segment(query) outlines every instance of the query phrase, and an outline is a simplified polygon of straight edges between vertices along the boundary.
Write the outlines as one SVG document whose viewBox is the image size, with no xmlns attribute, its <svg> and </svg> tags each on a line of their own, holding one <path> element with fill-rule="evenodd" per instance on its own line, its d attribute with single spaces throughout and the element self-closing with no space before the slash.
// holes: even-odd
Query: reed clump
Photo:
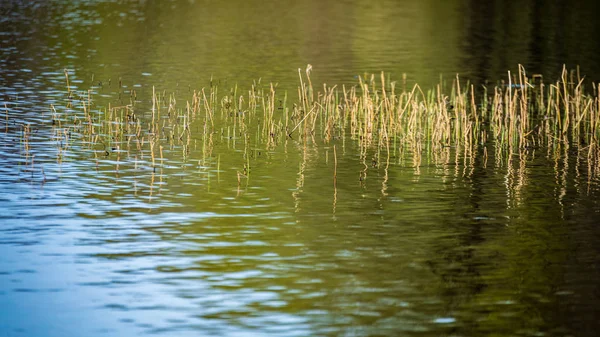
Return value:
<svg viewBox="0 0 600 337">
<path fill-rule="evenodd" d="M 599 173 L 600 153 L 598 141 L 600 134 L 600 87 L 595 83 L 588 91 L 578 70 L 569 72 L 565 67 L 558 81 L 548 83 L 539 75 L 530 76 L 521 65 L 515 74 L 508 72 L 507 79 L 490 88 L 479 89 L 456 76 L 449 85 L 440 84 L 427 91 L 417 85 L 407 88 L 405 78 L 400 86 L 384 73 L 361 76 L 354 85 L 314 87 L 310 76 L 313 69 L 309 64 L 306 69 L 298 69 L 299 84 L 296 97 L 279 91 L 277 84 L 263 85 L 259 79 L 246 90 L 235 87 L 222 91 L 212 81 L 210 86 L 190 91 L 186 99 L 152 88 L 152 97 L 143 102 L 133 90 L 129 92 L 129 102 L 104 108 L 96 106 L 92 91 L 77 93 L 70 88 L 66 71 L 68 104 L 64 107 L 51 106 L 51 118 L 57 144 L 59 161 L 63 160 L 72 143 L 77 140 L 82 141 L 82 148 L 92 151 L 96 161 L 114 152 L 123 153 L 125 158 L 135 158 L 135 164 L 146 162 L 155 173 L 157 166 L 162 170 L 171 156 L 179 155 L 183 163 L 192 161 L 202 168 L 215 162 L 214 146 L 218 141 L 234 149 L 241 147 L 237 180 L 239 186 L 241 178 L 250 179 L 251 161 L 260 149 L 268 151 L 291 141 L 302 147 L 313 145 L 333 146 L 337 162 L 336 144 L 342 150 L 348 139 L 357 145 L 364 167 L 378 166 L 395 158 L 402 162 L 411 153 L 409 165 L 419 168 L 423 156 L 435 162 L 448 162 L 451 150 L 466 162 L 481 155 L 486 163 L 488 154 L 493 151 L 495 160 L 508 162 L 513 154 L 539 150 L 552 158 L 565 154 L 565 148 L 573 150 L 582 158 L 587 159 L 590 172 Z M 201 158 L 188 158 L 192 148 L 200 148 Z"/>
</svg>

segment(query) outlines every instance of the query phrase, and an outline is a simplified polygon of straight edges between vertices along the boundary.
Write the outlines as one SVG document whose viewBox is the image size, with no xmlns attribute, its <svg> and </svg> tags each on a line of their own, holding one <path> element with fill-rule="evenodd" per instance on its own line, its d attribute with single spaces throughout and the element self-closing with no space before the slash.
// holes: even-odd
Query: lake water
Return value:
<svg viewBox="0 0 600 337">
<path fill-rule="evenodd" d="M 499 81 L 520 65 L 549 81 L 557 80 L 563 65 L 579 68 L 589 82 L 600 80 L 597 2 L 499 1 L 391 1 L 285 2 L 270 1 L 57 1 L 0 1 L 0 336 L 486 336 L 595 336 L 600 327 L 600 188 L 597 164 L 580 157 L 576 148 L 533 149 L 513 155 L 478 150 L 469 156 L 457 146 L 418 158 L 410 150 L 381 154 L 377 146 L 365 150 L 351 134 L 327 142 L 318 136 L 309 142 L 288 136 L 269 143 L 256 129 L 240 130 L 218 122 L 207 137 L 205 118 L 190 119 L 189 134 L 168 107 L 183 111 L 194 91 L 217 85 L 222 95 L 237 85 L 240 92 L 277 83 L 278 92 L 297 97 L 298 69 L 312 64 L 311 80 L 317 89 L 324 83 L 351 86 L 364 74 L 384 71 L 400 83 L 419 83 L 426 89 L 457 74 L 478 86 Z M 113 138 L 120 126 L 107 117 L 109 109 L 135 102 L 129 117 L 143 125 L 141 140 L 132 136 L 136 127 Z M 153 90 L 164 94 L 158 146 L 150 152 L 148 145 Z M 89 91 L 96 130 L 86 129 L 82 105 Z"/>
</svg>

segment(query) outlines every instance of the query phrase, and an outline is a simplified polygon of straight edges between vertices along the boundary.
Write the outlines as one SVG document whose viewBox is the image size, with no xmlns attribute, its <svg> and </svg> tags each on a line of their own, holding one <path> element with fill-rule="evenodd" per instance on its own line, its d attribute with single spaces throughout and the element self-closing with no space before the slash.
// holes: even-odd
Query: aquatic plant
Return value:
<svg viewBox="0 0 600 337">
<path fill-rule="evenodd" d="M 223 92 L 211 78 L 209 86 L 184 93 L 169 93 L 152 88 L 152 97 L 140 98 L 135 90 L 124 90 L 119 82 L 119 104 L 108 103 L 104 108 L 95 97 L 95 87 L 81 93 L 70 88 L 69 73 L 65 71 L 67 91 L 64 106 L 51 105 L 49 117 L 56 146 L 56 162 L 60 163 L 91 154 L 97 168 L 114 153 L 117 159 L 112 161 L 116 173 L 129 162 L 137 169 L 147 165 L 153 173 L 162 176 L 176 155 L 181 163 L 196 162 L 198 169 L 210 178 L 210 167 L 217 166 L 217 180 L 220 181 L 221 153 L 214 152 L 216 142 L 241 151 L 239 165 L 236 170 L 238 186 L 250 181 L 253 162 L 261 151 L 270 151 L 283 144 L 293 143 L 306 151 L 307 146 L 322 146 L 332 150 L 334 158 L 333 177 L 336 186 L 338 156 L 343 154 L 348 141 L 357 146 L 363 168 L 359 172 L 359 181 L 365 181 L 369 167 L 389 166 L 392 161 L 419 169 L 425 155 L 427 162 L 443 164 L 461 159 L 466 168 L 479 157 L 486 164 L 492 153 L 496 166 L 509 165 L 516 154 L 521 158 L 537 151 L 557 162 L 566 153 L 574 153 L 585 162 L 590 176 L 595 177 L 600 173 L 600 149 L 598 145 L 600 117 L 600 87 L 592 82 L 589 93 L 578 70 L 569 72 L 565 67 L 557 82 L 546 84 L 541 75 L 529 76 L 523 67 L 492 87 L 477 88 L 456 76 L 449 84 L 441 82 L 426 92 L 417 84 L 407 89 L 405 74 L 400 85 L 384 73 L 360 76 L 355 85 L 326 86 L 316 90 L 310 76 L 313 69 L 310 64 L 304 71 L 298 70 L 299 85 L 295 96 L 279 90 L 276 84 L 263 85 L 258 79 L 245 91 L 236 86 Z M 22 127 L 21 142 L 27 170 L 33 172 L 35 151 L 31 151 L 31 126 L 25 123 Z M 5 107 L 5 133 L 10 132 L 9 109 Z M 190 158 L 191 149 L 200 149 L 200 158 Z M 84 151 L 78 156 L 72 151 Z"/>
</svg>

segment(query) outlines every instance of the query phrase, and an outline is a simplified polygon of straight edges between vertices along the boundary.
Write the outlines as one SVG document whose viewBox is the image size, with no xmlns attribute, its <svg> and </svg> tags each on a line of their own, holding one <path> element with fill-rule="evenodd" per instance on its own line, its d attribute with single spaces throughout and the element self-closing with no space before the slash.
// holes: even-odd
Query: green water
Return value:
<svg viewBox="0 0 600 337">
<path fill-rule="evenodd" d="M 278 82 L 278 94 L 296 95 L 298 69 L 313 65 L 312 83 L 353 85 L 361 73 L 387 71 L 401 84 L 402 74 L 426 87 L 458 73 L 475 83 L 494 82 L 519 63 L 553 81 L 563 64 L 580 65 L 589 80 L 598 80 L 597 45 L 592 42 L 599 25 L 590 18 L 594 3 L 566 7 L 537 1 L 481 4 L 461 1 L 433 2 L 240 2 L 62 2 L 1 3 L 0 140 L 0 335 L 13 336 L 464 336 L 594 336 L 598 329 L 600 209 L 597 167 L 578 155 L 579 148 L 533 149 L 511 156 L 477 147 L 472 154 L 457 146 L 436 152 L 426 148 L 419 162 L 409 148 L 365 149 L 348 133 L 327 143 L 318 132 L 313 139 L 283 136 L 270 143 L 252 126 L 245 131 L 218 122 L 210 134 L 204 134 L 205 117 L 190 120 L 190 137 L 181 137 L 182 127 L 163 114 L 164 126 L 158 135 L 163 154 L 156 148 L 153 166 L 149 147 L 134 136 L 114 140 L 97 125 L 100 142 L 91 138 L 83 123 L 72 118 L 83 115 L 79 99 L 67 100 L 65 67 L 76 98 L 90 88 L 93 93 L 92 113 L 101 121 L 107 108 L 130 104 L 132 91 L 137 95 L 134 110 L 147 138 L 153 86 L 160 92 L 177 94 L 176 110 L 181 111 L 195 90 L 218 83 L 221 95 L 236 85 L 245 96 L 252 83 Z M 65 122 L 53 123 L 52 105 Z M 25 138 L 24 124 L 32 128 Z"/>
</svg>

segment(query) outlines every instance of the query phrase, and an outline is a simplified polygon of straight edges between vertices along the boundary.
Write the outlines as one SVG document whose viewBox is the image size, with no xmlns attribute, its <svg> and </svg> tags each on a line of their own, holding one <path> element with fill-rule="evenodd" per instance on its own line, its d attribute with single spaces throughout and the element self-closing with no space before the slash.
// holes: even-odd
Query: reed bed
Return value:
<svg viewBox="0 0 600 337">
<path fill-rule="evenodd" d="M 211 79 L 210 86 L 176 95 L 152 87 L 152 97 L 138 97 L 135 90 L 119 92 L 120 104 L 98 107 L 92 90 L 77 92 L 70 89 L 69 73 L 65 71 L 67 94 L 65 107 L 50 106 L 50 114 L 59 164 L 75 142 L 80 142 L 78 147 L 92 153 L 97 166 L 102 159 L 115 154 L 119 163 L 122 158 L 130 158 L 137 166 L 142 163 L 151 167 L 153 172 L 169 167 L 169 158 L 181 156 L 180 162 L 196 162 L 200 171 L 220 164 L 220 154 L 214 154 L 215 142 L 226 143 L 242 154 L 237 175 L 238 186 L 251 178 L 251 160 L 260 149 L 270 151 L 282 144 L 292 142 L 301 146 L 325 146 L 333 149 L 337 170 L 337 159 L 349 140 L 357 144 L 364 167 L 387 165 L 393 160 L 418 169 L 425 155 L 427 162 L 444 163 L 460 158 L 467 168 L 478 156 L 487 164 L 488 154 L 493 153 L 495 164 L 501 166 L 510 163 L 514 155 L 523 156 L 536 150 L 556 161 L 566 154 L 574 154 L 586 161 L 589 174 L 595 177 L 600 173 L 600 149 L 598 145 L 600 117 L 600 87 L 593 83 L 589 91 L 578 70 L 569 72 L 565 67 L 558 81 L 546 84 L 540 75 L 529 76 L 521 65 L 515 74 L 508 72 L 507 79 L 490 88 L 477 88 L 456 76 L 449 84 L 441 83 L 426 92 L 418 84 L 407 89 L 405 75 L 401 86 L 384 73 L 359 77 L 355 85 L 313 87 L 310 75 L 313 69 L 311 65 L 298 71 L 299 86 L 294 95 L 279 91 L 277 85 L 255 81 L 246 91 L 236 87 L 222 91 Z M 23 127 L 23 144 L 28 164 L 33 166 L 28 137 L 31 131 L 28 125 Z M 200 149 L 201 158 L 190 158 L 191 149 Z M 7 129 L 9 124 L 7 111 L 5 118 Z"/>
</svg>

